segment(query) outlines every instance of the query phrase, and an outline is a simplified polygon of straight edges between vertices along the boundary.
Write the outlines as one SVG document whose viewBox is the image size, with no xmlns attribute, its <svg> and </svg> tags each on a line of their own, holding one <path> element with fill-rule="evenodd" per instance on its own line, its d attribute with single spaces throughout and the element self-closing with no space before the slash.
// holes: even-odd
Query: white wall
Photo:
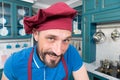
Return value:
<svg viewBox="0 0 120 80">
<path fill-rule="evenodd" d="M 101 29 L 104 33 L 106 36 L 106 41 L 105 42 L 100 44 L 96 44 L 96 59 L 98 60 L 95 60 L 99 63 L 100 60 L 109 59 L 107 60 L 118 61 L 119 60 L 120 50 L 120 39 L 116 41 L 112 40 L 111 35 L 112 31 L 116 29 L 120 32 L 120 23 L 115 24 L 117 23 L 113 24 L 111 24 L 99 25 L 97 26 L 97 30 Z M 113 28 L 116 27 L 118 28 Z"/>
</svg>

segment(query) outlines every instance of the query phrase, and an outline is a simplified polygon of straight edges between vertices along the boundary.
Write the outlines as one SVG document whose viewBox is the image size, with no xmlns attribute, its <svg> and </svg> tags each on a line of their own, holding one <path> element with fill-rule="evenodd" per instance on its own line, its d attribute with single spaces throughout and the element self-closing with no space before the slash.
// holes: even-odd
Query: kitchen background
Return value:
<svg viewBox="0 0 120 80">
<path fill-rule="evenodd" d="M 72 44 L 77 48 L 80 53 L 81 57 L 82 57 L 88 71 L 89 76 L 91 80 L 119 80 L 120 78 L 120 48 L 119 50 L 120 44 L 120 14 L 119 16 L 120 10 L 120 4 L 119 6 L 120 0 L 55 0 L 6 0 L 0 0 L 0 76 L 4 67 L 4 63 L 6 60 L 12 53 L 21 49 L 30 47 L 34 45 L 34 41 L 32 37 L 32 35 L 29 35 L 25 34 L 23 27 L 23 20 L 24 16 L 31 16 L 37 13 L 38 8 L 45 8 L 49 6 L 53 3 L 60 1 L 64 1 L 72 7 L 79 11 L 77 15 L 73 21 L 73 37 L 71 43 Z M 99 69 L 103 69 L 105 72 L 100 71 Z M 112 37 L 117 37 L 115 38 Z"/>
<path fill-rule="evenodd" d="M 97 53 L 96 57 L 96 61 L 98 61 L 98 64 L 100 60 L 102 60 L 106 59 L 111 60 L 115 62 L 116 61 L 120 61 L 120 48 L 119 50 L 120 44 L 120 40 L 118 36 L 118 39 L 115 40 L 111 38 L 111 33 L 115 30 L 117 30 L 120 34 L 120 23 L 110 23 L 108 24 L 101 24 L 97 25 L 97 31 L 102 30 L 102 31 L 105 35 L 106 38 L 104 42 L 102 43 L 96 44 L 96 55 Z"/>
</svg>

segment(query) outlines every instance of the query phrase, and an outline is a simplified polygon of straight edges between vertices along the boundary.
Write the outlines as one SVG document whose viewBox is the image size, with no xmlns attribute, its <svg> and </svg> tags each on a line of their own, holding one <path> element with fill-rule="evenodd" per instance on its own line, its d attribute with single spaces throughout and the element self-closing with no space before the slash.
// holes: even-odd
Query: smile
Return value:
<svg viewBox="0 0 120 80">
<path fill-rule="evenodd" d="M 52 60 L 57 60 L 57 59 L 61 57 L 59 56 L 57 56 L 52 54 L 48 54 Z"/>
</svg>

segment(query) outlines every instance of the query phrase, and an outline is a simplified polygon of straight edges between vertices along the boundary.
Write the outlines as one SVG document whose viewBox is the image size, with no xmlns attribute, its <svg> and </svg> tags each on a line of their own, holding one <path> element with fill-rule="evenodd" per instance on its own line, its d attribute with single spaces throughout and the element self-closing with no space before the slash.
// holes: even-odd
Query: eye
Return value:
<svg viewBox="0 0 120 80">
<path fill-rule="evenodd" d="M 55 39 L 53 37 L 49 37 L 47 38 L 49 42 L 50 40 L 52 43 Z"/>
<path fill-rule="evenodd" d="M 67 44 L 69 44 L 71 40 L 69 39 L 65 39 L 63 42 Z"/>
</svg>

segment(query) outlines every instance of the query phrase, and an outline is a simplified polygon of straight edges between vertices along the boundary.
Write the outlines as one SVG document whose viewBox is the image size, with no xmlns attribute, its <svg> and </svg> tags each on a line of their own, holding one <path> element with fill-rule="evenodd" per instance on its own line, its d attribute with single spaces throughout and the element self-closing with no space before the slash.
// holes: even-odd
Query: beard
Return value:
<svg viewBox="0 0 120 80">
<path fill-rule="evenodd" d="M 41 60 L 49 67 L 53 68 L 57 66 L 61 59 L 63 55 L 55 55 L 57 54 L 51 51 L 46 51 L 44 52 L 39 53 Z M 47 56 L 52 57 L 53 56 L 57 58 L 58 58 L 57 62 L 55 59 L 49 59 L 48 61 Z"/>
</svg>

